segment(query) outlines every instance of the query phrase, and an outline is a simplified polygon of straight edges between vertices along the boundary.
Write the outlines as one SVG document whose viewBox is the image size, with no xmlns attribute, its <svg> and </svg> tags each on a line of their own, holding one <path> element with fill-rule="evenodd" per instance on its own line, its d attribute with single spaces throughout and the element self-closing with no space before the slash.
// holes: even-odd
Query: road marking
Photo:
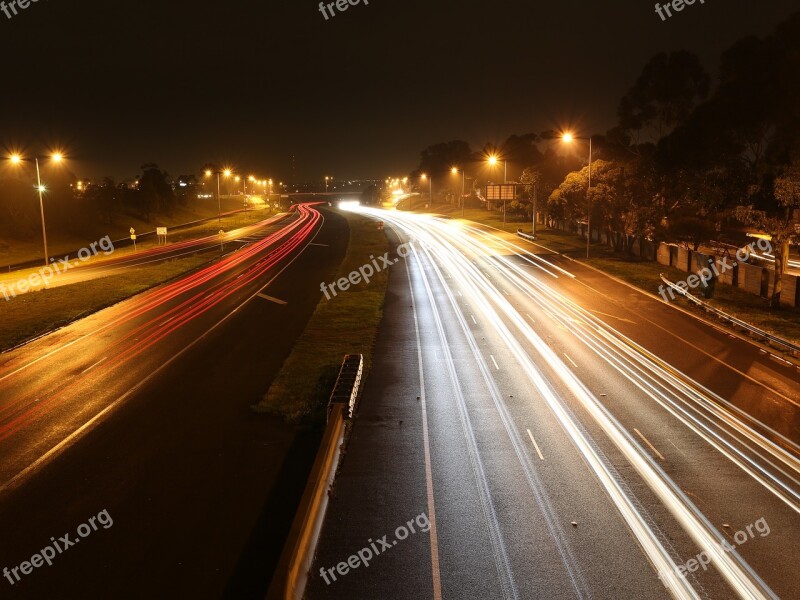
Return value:
<svg viewBox="0 0 800 600">
<path fill-rule="evenodd" d="M 685 457 L 686 457 L 686 454 L 680 450 L 674 442 L 672 442 L 672 440 L 668 438 L 668 440 L 673 447 Z"/>
<path fill-rule="evenodd" d="M 540 449 L 530 429 L 527 429 L 527 432 L 535 448 L 537 453 L 541 460 L 545 460 Z"/>
<path fill-rule="evenodd" d="M 285 305 L 288 303 L 287 302 L 259 292 L 258 297 L 259 297 L 274 303 L 281 305 Z"/>
<path fill-rule="evenodd" d="M 576 368 L 578 368 L 578 366 L 565 352 L 564 355 L 571 364 Z"/>
<path fill-rule="evenodd" d="M 532 321 L 530 322 L 536 323 L 536 322 L 533 318 L 529 313 L 526 313 L 526 316 Z"/>
<path fill-rule="evenodd" d="M 159 327 L 161 327 L 168 323 L 176 318 L 176 316 L 174 316 L 159 324 Z"/>
<path fill-rule="evenodd" d="M 470 315 L 475 325 L 476 324 L 477 326 L 477 322 L 474 316 L 475 315 Z"/>
<path fill-rule="evenodd" d="M 82 375 L 86 373 L 92 369 L 105 361 L 108 357 L 106 356 L 83 371 L 81 374 Z"/>
<path fill-rule="evenodd" d="M 666 460 L 662 454 L 656 449 L 638 429 L 634 428 L 634 430 L 639 436 L 656 455 L 662 459 L 660 460 Z"/>
<path fill-rule="evenodd" d="M 599 311 L 598 310 L 590 309 L 592 313 L 594 313 L 612 318 L 628 323 L 635 325 L 637 324 L 635 322 L 625 318 L 620 317 Z"/>
<path fill-rule="evenodd" d="M 431 548 L 431 562 L 433 585 L 433 600 L 442 600 L 441 579 L 438 546 L 438 536 L 436 522 L 435 501 L 433 489 L 431 460 L 424 375 L 423 360 L 418 318 L 411 276 L 407 260 L 405 263 L 412 305 L 417 345 L 417 354 L 419 367 L 420 389 L 420 400 L 422 415 L 423 443 L 424 449 L 427 499 L 428 503 L 428 515 L 431 527 L 429 533 Z"/>
<path fill-rule="evenodd" d="M 308 245 L 313 246 L 326 247 L 330 247 L 326 244 L 316 243 L 311 243 Z"/>
<path fill-rule="evenodd" d="M 490 357 L 494 365 L 497 370 L 501 370 L 500 369 L 493 355 L 490 355 Z"/>
</svg>

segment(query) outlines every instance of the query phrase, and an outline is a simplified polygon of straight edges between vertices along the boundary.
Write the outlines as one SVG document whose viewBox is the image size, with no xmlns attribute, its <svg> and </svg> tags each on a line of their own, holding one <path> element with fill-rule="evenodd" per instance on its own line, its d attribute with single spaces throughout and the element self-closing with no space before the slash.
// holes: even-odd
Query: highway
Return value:
<svg viewBox="0 0 800 600">
<path fill-rule="evenodd" d="M 306 472 L 302 435 L 277 420 L 254 414 L 249 406 L 259 401 L 318 302 L 319 284 L 337 268 L 347 245 L 347 224 L 339 214 L 302 204 L 287 217 L 249 228 L 247 242 L 208 266 L 88 317 L 15 350 L 0 354 L 0 521 L 5 540 L 0 547 L 0 569 L 18 567 L 58 536 L 71 532 L 104 509 L 115 522 L 58 557 L 54 565 L 0 579 L 1 598 L 39 598 L 51 596 L 129 598 L 193 596 L 220 597 L 229 586 L 241 589 L 266 588 L 271 548 L 252 538 L 266 510 L 281 515 L 271 497 L 272 485 L 279 485 L 288 514 L 269 525 L 267 536 L 281 541 L 304 483 L 302 473 Z M 300 478 L 284 471 L 286 456 L 291 458 Z"/>
<path fill-rule="evenodd" d="M 552 251 L 489 228 L 462 221 L 360 207 L 353 209 L 390 225 L 396 244 L 410 241 L 415 248 L 408 259 L 395 258 L 374 368 L 366 384 L 344 463 L 336 483 L 309 584 L 308 598 L 800 598 L 797 539 L 800 532 L 800 375 L 792 365 L 735 336 Z M 390 542 L 367 566 L 348 559 L 381 538 Z M 402 527 L 424 512 L 431 529 L 405 537 Z"/>
<path fill-rule="evenodd" d="M 5 284 L 4 295 L 10 299 L 35 291 L 80 283 L 117 274 L 124 270 L 163 262 L 195 254 L 213 251 L 231 252 L 255 241 L 260 241 L 266 228 L 279 224 L 288 217 L 290 213 L 282 213 L 254 224 L 230 230 L 221 235 L 207 236 L 150 248 L 136 252 L 128 251 L 115 255 L 116 247 L 107 243 L 96 244 L 93 258 L 87 262 L 79 259 L 76 255 L 53 260 L 46 282 L 39 276 L 22 289 L 15 285 L 18 281 L 27 277 L 28 271 L 14 271 L 0 275 L 0 283 Z M 41 266 L 29 272 L 39 274 Z"/>
</svg>

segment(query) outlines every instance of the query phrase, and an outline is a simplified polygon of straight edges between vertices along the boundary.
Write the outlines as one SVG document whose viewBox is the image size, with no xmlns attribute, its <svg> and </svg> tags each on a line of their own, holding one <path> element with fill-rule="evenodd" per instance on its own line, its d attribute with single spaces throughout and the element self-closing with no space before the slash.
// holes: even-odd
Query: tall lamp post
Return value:
<svg viewBox="0 0 800 600">
<path fill-rule="evenodd" d="M 496 166 L 499 161 L 498 157 L 495 155 L 490 155 L 487 160 L 488 164 L 493 167 Z M 504 168 L 504 176 L 503 183 L 506 184 L 507 182 L 507 160 L 503 160 Z M 503 197 L 503 219 L 504 225 L 506 222 L 506 201 Z"/>
<path fill-rule="evenodd" d="M 212 174 L 216 174 L 217 182 L 218 213 L 218 223 L 221 223 L 221 199 L 220 180 L 220 176 L 223 175 L 227 178 L 231 177 L 233 173 L 232 169 L 228 168 L 224 168 L 223 170 L 214 170 L 216 171 L 206 170 L 205 173 L 205 177 L 211 177 Z"/>
<path fill-rule="evenodd" d="M 429 183 L 429 205 L 431 206 L 433 205 L 432 198 L 432 176 L 426 176 L 428 175 L 422 173 L 421 178 L 423 181 L 427 179 Z"/>
<path fill-rule="evenodd" d="M 460 171 L 462 175 L 462 188 L 460 201 L 462 209 L 462 218 L 464 218 L 465 212 L 465 205 L 464 201 L 465 189 L 465 170 L 461 169 Z M 460 173 L 458 167 L 452 167 L 451 173 L 456 174 Z"/>
<path fill-rule="evenodd" d="M 567 144 L 571 143 L 575 140 L 588 140 L 589 144 L 588 180 L 587 193 L 587 237 L 586 258 L 588 259 L 590 255 L 591 229 L 591 202 L 590 191 L 591 187 L 592 147 L 592 140 L 591 136 L 587 137 L 578 137 L 574 136 L 570 133 L 564 133 L 562 136 L 562 141 Z"/>
<path fill-rule="evenodd" d="M 42 184 L 41 179 L 39 161 L 39 157 L 34 157 L 37 179 L 37 189 L 40 207 L 40 211 L 44 251 L 44 262 L 46 267 L 49 263 L 49 254 L 46 233 L 46 224 L 43 200 L 43 195 L 47 188 Z M 10 158 L 11 163 L 18 166 L 24 159 L 18 154 L 13 154 Z M 55 152 L 50 157 L 53 163 L 60 163 L 63 159 L 63 155 L 59 152 Z"/>
</svg>

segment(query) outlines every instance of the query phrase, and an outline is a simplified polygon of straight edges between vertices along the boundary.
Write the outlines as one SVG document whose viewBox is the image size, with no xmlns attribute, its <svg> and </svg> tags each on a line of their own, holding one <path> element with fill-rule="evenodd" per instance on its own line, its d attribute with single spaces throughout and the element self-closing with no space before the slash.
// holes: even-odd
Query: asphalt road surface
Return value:
<svg viewBox="0 0 800 600">
<path fill-rule="evenodd" d="M 266 389 L 319 301 L 319 282 L 328 279 L 338 266 L 347 248 L 347 223 L 337 212 L 303 206 L 279 227 L 250 232 L 251 242 L 209 266 L 98 313 L 0 357 L 0 567 L 10 572 L 0 580 L 0 598 L 125 598 L 220 597 L 227 592 L 242 597 L 260 597 L 268 586 L 271 563 L 276 561 L 315 449 L 304 434 L 249 409 Z M 47 547 L 59 550 L 51 565 L 23 565 Z M 288 470 L 285 457 L 297 462 Z"/>
<path fill-rule="evenodd" d="M 800 532 L 799 389 L 798 369 L 751 344 L 560 255 L 495 230 L 453 220 L 363 208 L 357 210 L 388 223 L 400 242 L 412 240 L 415 252 L 392 266 L 384 323 L 340 475 L 336 482 L 307 592 L 308 598 L 547 598 L 800 598 L 798 536 Z"/>
</svg>

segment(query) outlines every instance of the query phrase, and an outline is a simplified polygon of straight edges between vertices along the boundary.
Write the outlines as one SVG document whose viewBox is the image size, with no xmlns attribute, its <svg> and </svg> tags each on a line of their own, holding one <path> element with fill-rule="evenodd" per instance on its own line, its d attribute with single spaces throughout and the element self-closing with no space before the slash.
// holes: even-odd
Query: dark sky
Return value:
<svg viewBox="0 0 800 600">
<path fill-rule="evenodd" d="M 370 0 L 325 21 L 315 0 L 251 1 L 39 0 L 9 20 L 0 12 L 0 68 L 2 72 L 1 146 L 40 151 L 54 143 L 65 145 L 72 169 L 78 176 L 134 176 L 143 162 L 156 162 L 173 174 L 198 171 L 207 160 L 226 161 L 245 171 L 284 180 L 291 178 L 291 154 L 296 157 L 297 176 L 308 180 L 330 174 L 340 177 L 378 177 L 406 173 L 416 166 L 420 150 L 432 143 L 460 138 L 479 146 L 486 142 L 501 142 L 507 135 L 571 124 L 584 133 L 601 133 L 614 124 L 616 105 L 651 56 L 659 50 L 687 49 L 699 54 L 709 70 L 715 69 L 719 53 L 740 37 L 751 34 L 763 35 L 800 7 L 800 0 L 699 0 L 665 22 L 655 14 L 653 0 L 530 0 L 526 1 Z"/>
</svg>

